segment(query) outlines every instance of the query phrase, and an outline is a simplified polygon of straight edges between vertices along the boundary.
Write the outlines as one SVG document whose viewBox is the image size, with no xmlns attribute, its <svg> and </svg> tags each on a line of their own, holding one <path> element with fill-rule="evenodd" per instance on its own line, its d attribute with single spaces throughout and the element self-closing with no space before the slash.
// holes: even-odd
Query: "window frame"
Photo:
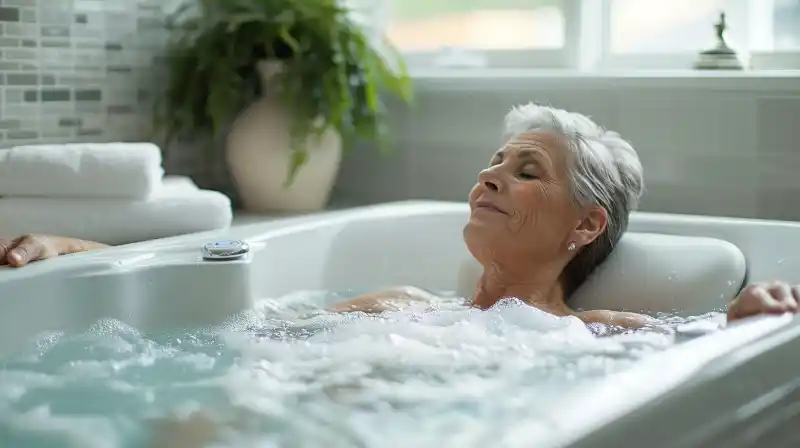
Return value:
<svg viewBox="0 0 800 448">
<path fill-rule="evenodd" d="M 610 25 L 613 0 L 562 0 L 562 9 L 565 25 L 565 45 L 559 49 L 494 50 L 480 50 L 462 49 L 470 57 L 461 64 L 447 62 L 448 49 L 418 52 L 401 52 L 410 71 L 461 71 L 465 69 L 498 70 L 570 70 L 593 73 L 616 72 L 644 72 L 678 70 L 691 70 L 699 52 L 615 54 L 611 52 Z M 751 71 L 770 70 L 800 70 L 800 48 L 786 51 L 754 50 L 741 52 L 749 60 Z M 759 27 L 748 24 L 746 32 L 748 38 L 747 47 L 758 45 L 762 48 L 771 45 L 772 33 L 762 31 L 770 28 L 771 22 Z M 747 4 L 748 18 L 759 17 L 763 20 L 772 20 L 773 0 L 745 0 Z M 388 23 L 390 2 L 404 0 L 369 0 L 375 2 L 374 17 L 384 24 Z"/>
</svg>

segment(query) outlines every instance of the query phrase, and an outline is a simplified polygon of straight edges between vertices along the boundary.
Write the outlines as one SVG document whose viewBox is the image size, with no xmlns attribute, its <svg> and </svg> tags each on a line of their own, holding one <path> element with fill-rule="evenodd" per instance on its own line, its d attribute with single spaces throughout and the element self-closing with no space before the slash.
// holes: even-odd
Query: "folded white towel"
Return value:
<svg viewBox="0 0 800 448">
<path fill-rule="evenodd" d="M 202 231 L 228 228 L 232 220 L 232 211 L 229 198 L 219 192 L 199 189 L 186 177 L 164 177 L 163 184 L 150 199 L 144 200 L 66 198 L 24 198 L 16 197 L 0 198 L 0 236 L 10 236 L 31 233 L 58 235 L 89 240 L 114 245 L 130 243 Z"/>
<path fill-rule="evenodd" d="M 0 150 L 0 196 L 51 197 L 94 197 L 140 199 L 148 198 L 160 184 L 163 175 L 161 151 L 157 146 L 149 143 L 77 143 L 75 144 L 22 146 Z"/>
</svg>

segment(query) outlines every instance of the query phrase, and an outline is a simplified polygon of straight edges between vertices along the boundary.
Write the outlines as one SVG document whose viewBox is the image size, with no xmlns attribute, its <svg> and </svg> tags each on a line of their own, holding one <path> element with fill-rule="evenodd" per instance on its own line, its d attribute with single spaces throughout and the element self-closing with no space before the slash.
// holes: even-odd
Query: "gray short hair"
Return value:
<svg viewBox="0 0 800 448">
<path fill-rule="evenodd" d="M 606 229 L 599 237 L 580 251 L 566 267 L 562 279 L 566 296 L 571 295 L 608 256 L 627 228 L 630 212 L 635 210 L 644 191 L 643 169 L 635 149 L 616 132 L 606 130 L 584 115 L 550 107 L 530 103 L 512 108 L 505 118 L 505 132 L 510 136 L 532 131 L 548 131 L 563 137 L 574 156 L 570 169 L 571 186 L 574 199 L 581 206 L 601 206 L 606 210 L 608 217 Z"/>
</svg>

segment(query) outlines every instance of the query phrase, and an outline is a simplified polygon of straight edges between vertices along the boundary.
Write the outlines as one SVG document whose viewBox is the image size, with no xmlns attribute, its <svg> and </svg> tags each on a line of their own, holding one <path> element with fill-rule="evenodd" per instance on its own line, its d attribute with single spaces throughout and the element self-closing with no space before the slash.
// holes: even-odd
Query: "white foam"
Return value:
<svg viewBox="0 0 800 448">
<path fill-rule="evenodd" d="M 380 315 L 308 313 L 310 301 L 325 299 L 318 291 L 282 300 L 264 301 L 261 309 L 236 318 L 218 330 L 149 339 L 119 322 L 103 321 L 82 335 L 50 335 L 33 342 L 31 350 L 7 361 L 0 373 L 0 447 L 5 434 L 36 434 L 48 432 L 91 448 L 102 437 L 104 447 L 113 447 L 144 435 L 149 427 L 146 419 L 176 412 L 185 416 L 197 409 L 206 409 L 218 418 L 240 422 L 230 428 L 252 427 L 254 431 L 233 430 L 232 445 L 263 446 L 335 446 L 339 445 L 402 446 L 532 446 L 552 433 L 548 413 L 566 391 L 586 380 L 624 369 L 636 360 L 671 344 L 669 334 L 640 333 L 598 338 L 577 319 L 554 316 L 509 299 L 486 311 L 446 305 L 429 312 L 420 308 Z M 514 424 L 525 420 L 524 430 Z"/>
</svg>

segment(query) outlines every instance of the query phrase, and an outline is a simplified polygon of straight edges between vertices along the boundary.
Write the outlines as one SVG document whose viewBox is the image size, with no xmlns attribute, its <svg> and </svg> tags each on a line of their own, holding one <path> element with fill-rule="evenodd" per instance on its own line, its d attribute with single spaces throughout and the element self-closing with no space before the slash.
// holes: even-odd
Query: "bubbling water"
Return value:
<svg viewBox="0 0 800 448">
<path fill-rule="evenodd" d="M 554 435 L 547 414 L 565 393 L 586 382 L 625 369 L 637 360 L 668 347 L 673 341 L 668 331 L 619 332 L 602 337 L 575 318 L 556 317 L 508 298 L 486 312 L 445 302 L 431 309 L 414 308 L 401 312 L 332 314 L 319 311 L 319 305 L 342 297 L 335 294 L 306 292 L 275 300 L 264 300 L 257 309 L 239 316 L 220 327 L 147 336 L 118 321 L 102 321 L 80 334 L 43 334 L 18 353 L 0 361 L 0 446 L 51 447 L 147 447 L 158 419 L 182 419 L 199 410 L 215 423 L 219 438 L 232 446 L 302 447 L 307 446 L 532 446 Z M 524 425 L 524 440 L 510 439 Z"/>
</svg>

